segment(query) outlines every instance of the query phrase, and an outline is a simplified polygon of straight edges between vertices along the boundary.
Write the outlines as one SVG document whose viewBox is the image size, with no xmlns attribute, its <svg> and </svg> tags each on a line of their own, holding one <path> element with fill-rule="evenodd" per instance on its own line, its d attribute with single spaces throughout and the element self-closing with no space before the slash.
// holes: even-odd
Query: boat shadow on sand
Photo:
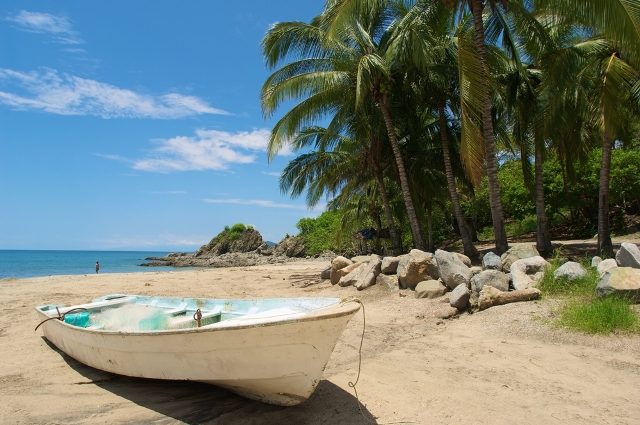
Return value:
<svg viewBox="0 0 640 425">
<path fill-rule="evenodd" d="M 138 405 L 156 412 L 167 419 L 171 418 L 189 424 L 277 424 L 281 423 L 302 424 L 373 424 L 378 423 L 364 405 L 359 409 L 357 400 L 355 396 L 327 380 L 322 380 L 313 395 L 305 402 L 297 406 L 289 407 L 273 406 L 241 397 L 221 388 L 202 383 L 189 381 L 172 381 L 126 377 L 95 369 L 81 363 L 64 353 L 43 337 L 47 345 L 59 354 L 68 365 L 89 380 L 77 384 L 93 384 Z M 148 419 L 162 422 L 162 418 Z"/>
</svg>

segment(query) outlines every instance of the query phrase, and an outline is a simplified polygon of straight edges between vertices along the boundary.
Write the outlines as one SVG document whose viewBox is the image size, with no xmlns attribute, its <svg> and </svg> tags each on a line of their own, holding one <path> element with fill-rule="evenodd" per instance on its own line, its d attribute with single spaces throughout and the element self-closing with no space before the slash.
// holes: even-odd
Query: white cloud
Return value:
<svg viewBox="0 0 640 425">
<path fill-rule="evenodd" d="M 168 234 L 156 236 L 122 236 L 116 235 L 108 239 L 101 241 L 102 248 L 119 249 L 145 249 L 154 250 L 154 249 L 170 247 L 170 249 L 181 248 L 186 248 L 190 250 L 190 248 L 198 247 L 208 242 L 210 238 L 199 236 L 184 236 Z"/>
<path fill-rule="evenodd" d="M 22 10 L 15 15 L 9 16 L 4 20 L 14 23 L 20 30 L 28 32 L 47 35 L 55 42 L 63 44 L 75 45 L 83 43 L 77 32 L 73 30 L 71 22 L 67 17 L 45 13 Z"/>
<path fill-rule="evenodd" d="M 28 72 L 24 72 L 0 68 L 0 102 L 16 109 L 25 110 L 33 109 L 61 115 L 91 115 L 106 118 L 139 118 L 174 119 L 203 114 L 230 115 L 225 111 L 211 106 L 197 97 L 173 93 L 157 96 L 140 93 L 101 82 L 58 72 L 50 69 Z"/>
<path fill-rule="evenodd" d="M 268 200 L 252 199 L 214 199 L 206 198 L 202 200 L 207 203 L 216 204 L 226 204 L 239 205 L 256 206 L 266 208 L 294 209 L 303 210 L 310 210 L 307 206 L 303 205 L 293 204 L 279 203 L 272 201 Z"/>
<path fill-rule="evenodd" d="M 133 169 L 152 172 L 164 172 L 226 170 L 232 164 L 246 164 L 255 162 L 257 152 L 265 151 L 270 132 L 266 129 L 257 129 L 250 131 L 229 132 L 214 130 L 197 130 L 194 137 L 180 136 L 161 141 L 158 147 L 154 149 L 149 157 L 133 161 Z"/>
</svg>

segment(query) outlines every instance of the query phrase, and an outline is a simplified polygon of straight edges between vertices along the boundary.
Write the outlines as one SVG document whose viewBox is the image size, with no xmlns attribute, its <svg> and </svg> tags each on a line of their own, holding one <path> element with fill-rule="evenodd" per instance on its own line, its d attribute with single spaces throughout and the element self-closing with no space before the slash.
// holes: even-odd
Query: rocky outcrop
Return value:
<svg viewBox="0 0 640 425">
<path fill-rule="evenodd" d="M 587 276 L 587 272 L 582 265 L 576 262 L 570 261 L 564 264 L 556 269 L 554 273 L 554 279 L 562 279 L 568 281 L 573 281 Z"/>
<path fill-rule="evenodd" d="M 306 249 L 305 247 L 303 238 L 299 236 L 287 236 L 279 242 L 276 246 L 274 250 L 274 255 L 281 255 L 289 257 L 304 257 Z"/>
<path fill-rule="evenodd" d="M 468 287 L 471 277 L 471 271 L 461 260 L 459 256 L 454 253 L 441 250 L 437 250 L 435 255 L 441 280 L 449 289 L 453 289 L 462 284 Z"/>
<path fill-rule="evenodd" d="M 598 296 L 616 295 L 628 298 L 636 302 L 640 302 L 640 269 L 628 267 L 617 267 L 609 270 L 602 276 L 596 288 L 596 292 Z"/>
<path fill-rule="evenodd" d="M 195 257 L 209 257 L 229 253 L 248 252 L 253 251 L 260 247 L 263 243 L 262 235 L 256 230 L 252 228 L 246 228 L 241 225 L 236 225 L 231 228 L 226 228 L 215 237 L 207 244 L 202 246 L 195 254 Z M 241 226 L 240 228 L 235 226 Z"/>
<path fill-rule="evenodd" d="M 438 267 L 435 259 L 432 254 L 417 249 L 413 249 L 408 254 L 401 256 L 397 268 L 397 272 L 400 288 L 404 289 L 407 288 L 414 289 L 418 283 L 425 280 L 438 279 L 439 275 Z"/>
<path fill-rule="evenodd" d="M 513 287 L 517 290 L 522 290 L 536 286 L 541 279 L 546 269 L 550 264 L 540 256 L 536 256 L 517 260 L 510 266 Z"/>
<path fill-rule="evenodd" d="M 619 267 L 629 267 L 636 268 L 640 269 L 640 250 L 637 245 L 630 243 L 622 243 L 620 248 L 616 254 L 615 258 L 617 263 Z"/>
<path fill-rule="evenodd" d="M 517 260 L 539 256 L 539 254 L 534 245 L 528 244 L 519 244 L 513 246 L 508 250 L 501 256 L 502 270 L 507 273 L 511 271 L 511 265 Z"/>
<path fill-rule="evenodd" d="M 437 298 L 443 295 L 447 292 L 447 288 L 438 280 L 427 280 L 418 283 L 415 288 L 415 298 L 426 298 L 430 299 Z"/>
</svg>

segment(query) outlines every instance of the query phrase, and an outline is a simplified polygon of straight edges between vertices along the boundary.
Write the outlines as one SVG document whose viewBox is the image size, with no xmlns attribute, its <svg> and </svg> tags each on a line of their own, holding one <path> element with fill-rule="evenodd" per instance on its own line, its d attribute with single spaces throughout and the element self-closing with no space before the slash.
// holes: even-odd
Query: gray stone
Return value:
<svg viewBox="0 0 640 425">
<path fill-rule="evenodd" d="M 551 265 L 543 258 L 539 256 L 517 260 L 510 266 L 512 283 L 515 290 L 523 290 L 537 286 L 538 282 L 541 280 L 546 268 Z"/>
<path fill-rule="evenodd" d="M 636 302 L 640 302 L 640 269 L 628 267 L 617 267 L 609 270 L 602 276 L 596 288 L 596 294 L 601 297 L 612 294 L 626 297 Z"/>
<path fill-rule="evenodd" d="M 640 268 L 640 250 L 637 245 L 630 243 L 625 242 L 621 244 L 621 246 L 617 253 L 615 258 L 617 263 L 619 267 L 625 267 Z"/>
<path fill-rule="evenodd" d="M 438 280 L 426 280 L 418 283 L 415 288 L 415 298 L 428 298 L 430 299 L 439 297 L 445 294 L 447 291 L 446 287 Z"/>
<path fill-rule="evenodd" d="M 471 277 L 471 271 L 460 259 L 456 254 L 441 250 L 437 250 L 435 256 L 438 266 L 440 277 L 445 285 L 449 288 L 453 289 L 462 284 L 468 287 Z"/>
<path fill-rule="evenodd" d="M 382 274 L 395 274 L 397 271 L 398 264 L 401 258 L 397 257 L 384 257 L 382 261 L 381 270 Z"/>
<path fill-rule="evenodd" d="M 460 310 L 464 310 L 468 307 L 471 294 L 471 292 L 466 286 L 461 284 L 456 287 L 450 294 L 449 299 L 450 297 L 450 305 Z"/>
<path fill-rule="evenodd" d="M 397 275 L 391 275 L 379 274 L 376 279 L 376 284 L 379 285 L 384 285 L 393 290 L 398 290 L 399 288 Z"/>
<path fill-rule="evenodd" d="M 505 272 L 511 272 L 511 266 L 516 260 L 540 256 L 534 245 L 530 244 L 517 244 L 512 247 L 501 256 L 502 264 L 502 270 Z"/>
<path fill-rule="evenodd" d="M 608 271 L 614 268 L 618 267 L 617 263 L 615 259 L 605 259 L 600 262 L 597 267 L 597 270 L 601 278 L 607 271 Z"/>
<path fill-rule="evenodd" d="M 365 264 L 358 280 L 354 284 L 357 290 L 361 290 L 365 289 L 375 284 L 377 276 L 380 274 L 381 264 L 381 260 L 378 258 L 372 258 L 372 260 Z"/>
<path fill-rule="evenodd" d="M 597 256 L 594 256 L 591 261 L 591 267 L 595 268 L 603 261 L 601 257 Z"/>
<path fill-rule="evenodd" d="M 509 277 L 501 271 L 489 269 L 483 271 L 477 275 L 473 276 L 471 280 L 471 286 L 474 291 L 478 293 L 486 286 L 491 286 L 502 291 L 509 291 Z"/>
<path fill-rule="evenodd" d="M 399 280 L 399 285 L 401 289 L 411 288 L 415 288 L 418 283 L 422 281 L 439 278 L 438 266 L 433 254 L 416 249 L 412 249 L 409 253 L 401 256 L 397 268 L 397 273 Z"/>
<path fill-rule="evenodd" d="M 321 272 L 320 277 L 322 279 L 330 279 L 331 275 L 331 270 L 332 270 L 331 266 L 328 266 Z"/>
<path fill-rule="evenodd" d="M 502 266 L 502 262 L 501 257 L 491 251 L 483 256 L 482 263 L 482 268 L 485 270 L 492 269 L 497 270 L 501 270 Z"/>
<path fill-rule="evenodd" d="M 562 279 L 572 281 L 585 277 L 587 274 L 587 272 L 581 264 L 572 261 L 568 261 L 558 268 L 554 273 L 554 279 Z"/>
<path fill-rule="evenodd" d="M 473 266 L 469 268 L 473 277 L 474 276 L 478 274 L 483 271 L 482 267 L 478 266 Z"/>
<path fill-rule="evenodd" d="M 348 267 L 354 264 L 351 260 L 341 256 L 337 256 L 332 260 L 331 265 L 331 274 L 330 278 L 332 284 L 336 285 L 341 278 L 353 269 L 349 270 L 344 270 Z"/>
</svg>

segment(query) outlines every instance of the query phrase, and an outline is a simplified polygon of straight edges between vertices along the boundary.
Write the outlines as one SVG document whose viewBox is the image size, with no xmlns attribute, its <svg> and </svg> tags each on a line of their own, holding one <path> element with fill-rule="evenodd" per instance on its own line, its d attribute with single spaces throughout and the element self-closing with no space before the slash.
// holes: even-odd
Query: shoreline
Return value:
<svg viewBox="0 0 640 425">
<path fill-rule="evenodd" d="M 76 275 L 22 279 L 0 286 L 0 296 L 5 312 L 0 318 L 0 396 L 4 401 L 0 407 L 1 424 L 168 422 L 227 424 L 259 423 L 352 424 L 381 422 L 509 424 L 516 416 L 524 424 L 553 423 L 633 423 L 640 415 L 640 408 L 633 395 L 640 392 L 640 335 L 591 336 L 567 332 L 547 324 L 554 314 L 554 300 L 509 304 L 448 320 L 436 319 L 435 312 L 444 304 L 439 300 L 415 299 L 410 291 L 389 292 L 379 285 L 358 293 L 353 287 L 341 288 L 316 278 L 328 260 L 310 260 L 275 265 L 120 274 Z M 109 293 L 125 293 L 201 297 L 238 298 L 305 296 L 359 297 L 365 305 L 367 323 L 362 352 L 362 368 L 357 390 L 367 421 L 361 416 L 356 398 L 348 383 L 355 380 L 358 367 L 358 348 L 363 327 L 362 313 L 353 317 L 337 344 L 316 393 L 306 402 L 295 408 L 280 408 L 245 399 L 215 387 L 199 383 L 144 380 L 113 375 L 84 366 L 54 349 L 34 328 L 36 321 L 35 306 L 46 303 L 75 304 Z"/>
</svg>

